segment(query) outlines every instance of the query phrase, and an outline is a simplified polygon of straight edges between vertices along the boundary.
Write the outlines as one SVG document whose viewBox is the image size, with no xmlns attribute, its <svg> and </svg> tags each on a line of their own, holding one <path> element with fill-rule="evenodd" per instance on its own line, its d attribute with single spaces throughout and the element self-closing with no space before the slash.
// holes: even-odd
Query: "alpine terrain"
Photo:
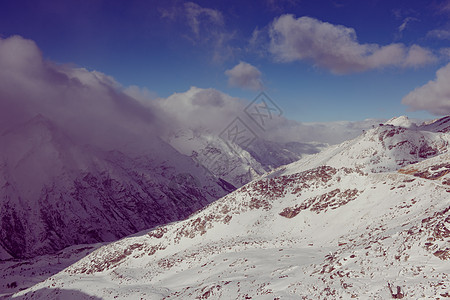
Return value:
<svg viewBox="0 0 450 300">
<path fill-rule="evenodd" d="M 44 116 L 38 115 L 29 121 L 6 132 L 0 138 L 0 258 L 22 258 L 51 253 L 72 245 L 116 240 L 127 235 L 162 224 L 186 218 L 190 214 L 235 189 L 232 185 L 206 172 L 188 157 L 181 154 L 160 139 L 155 138 L 148 143 L 139 143 L 136 149 L 103 150 L 88 144 L 80 144 Z"/>
<path fill-rule="evenodd" d="M 297 142 L 279 143 L 258 138 L 245 149 L 234 143 L 232 148 L 221 138 L 203 129 L 180 129 L 168 138 L 168 143 L 181 153 L 191 157 L 197 164 L 202 166 L 206 171 L 230 183 L 235 187 L 239 187 L 259 177 L 267 171 L 271 171 L 276 168 L 299 160 L 305 155 L 314 154 L 329 145 L 318 143 L 303 143 Z"/>
<path fill-rule="evenodd" d="M 192 131 L 181 131 L 167 142 L 155 137 L 148 141 L 134 141 L 123 147 L 114 146 L 106 150 L 90 144 L 81 143 L 48 118 L 40 114 L 30 120 L 3 133 L 0 137 L 0 195 L 1 199 L 0 222 L 0 258 L 22 258 L 54 253 L 70 245 L 111 241 L 139 231 L 182 219 L 246 183 L 281 165 L 298 160 L 304 152 L 316 153 L 320 149 L 312 144 L 289 143 L 303 145 L 290 151 L 289 146 L 259 141 L 257 145 L 269 145 L 273 148 L 270 152 L 261 146 L 256 154 L 251 154 L 237 145 L 238 151 L 232 151 L 223 140 L 212 135 L 188 136 Z M 279 157 L 272 157 L 274 152 L 280 153 Z"/>
<path fill-rule="evenodd" d="M 450 155 L 448 151 L 450 121 L 449 117 L 417 126 L 402 116 L 369 130 L 357 138 L 329 148 L 319 153 L 274 170 L 221 198 L 185 220 L 158 227 L 97 248 L 85 257 L 44 281 L 14 295 L 15 299 L 143 299 L 385 299 L 391 298 L 426 299 L 442 299 L 450 297 Z M 82 183 L 80 178 L 80 186 L 90 185 L 89 180 Z"/>
</svg>

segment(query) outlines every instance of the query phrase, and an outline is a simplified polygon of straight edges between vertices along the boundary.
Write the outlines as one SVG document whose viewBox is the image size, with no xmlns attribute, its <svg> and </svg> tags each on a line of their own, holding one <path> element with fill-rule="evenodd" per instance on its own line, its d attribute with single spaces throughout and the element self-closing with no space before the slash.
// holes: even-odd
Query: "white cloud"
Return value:
<svg viewBox="0 0 450 300">
<path fill-rule="evenodd" d="M 152 91 L 145 87 L 141 88 L 141 87 L 135 85 L 131 85 L 124 89 L 124 93 L 131 97 L 132 97 L 143 102 L 147 102 L 150 100 L 157 99 L 158 97 L 156 93 Z"/>
<path fill-rule="evenodd" d="M 213 9 L 207 8 L 202 7 L 195 3 L 191 2 L 187 2 L 184 6 L 185 6 L 187 20 L 189 25 L 194 33 L 198 37 L 200 34 L 200 23 L 217 25 L 222 26 L 224 25 L 223 16 L 221 12 L 217 10 Z"/>
<path fill-rule="evenodd" d="M 222 12 L 216 9 L 204 7 L 192 2 L 188 2 L 181 6 L 175 6 L 170 8 L 160 9 L 161 18 L 166 19 L 172 22 L 178 22 L 186 26 L 189 29 L 181 35 L 197 46 L 207 47 L 211 51 L 212 61 L 220 63 L 233 57 L 240 49 L 232 44 L 235 37 L 235 32 L 227 30 Z"/>
<path fill-rule="evenodd" d="M 446 0 L 436 6 L 436 9 L 438 13 L 442 14 L 446 14 L 450 13 L 450 0 Z"/>
<path fill-rule="evenodd" d="M 427 37 L 432 38 L 441 39 L 445 40 L 446 39 L 450 40 L 450 30 L 442 29 L 435 29 L 433 30 L 432 30 L 427 33 Z"/>
<path fill-rule="evenodd" d="M 412 17 L 406 17 L 403 21 L 401 25 L 400 25 L 398 29 L 401 34 L 406 28 L 407 28 L 409 23 L 413 21 L 420 21 L 416 18 Z"/>
<path fill-rule="evenodd" d="M 298 0 L 265 0 L 265 3 L 268 9 L 272 12 L 277 13 L 281 13 L 288 10 L 288 8 L 294 7 L 300 3 L 302 1 Z"/>
<path fill-rule="evenodd" d="M 214 89 L 205 89 L 194 87 L 183 93 L 176 93 L 166 98 L 159 98 L 147 89 L 134 86 L 125 89 L 111 77 L 99 72 L 62 65 L 57 65 L 43 59 L 40 50 L 33 41 L 17 36 L 0 40 L 0 134 L 6 130 L 41 114 L 56 124 L 66 133 L 81 144 L 88 144 L 106 149 L 128 149 L 132 146 L 148 151 L 155 140 L 156 136 L 165 137 L 169 133 L 185 128 L 196 129 L 206 129 L 213 134 L 219 134 L 238 116 L 256 131 L 260 138 L 275 141 L 297 141 L 302 142 L 315 141 L 331 143 L 340 142 L 361 132 L 360 127 L 349 124 L 305 124 L 288 120 L 282 116 L 273 119 L 263 132 L 243 113 L 249 101 L 233 97 Z"/>
<path fill-rule="evenodd" d="M 228 77 L 230 86 L 233 86 L 253 90 L 259 90 L 263 89 L 261 78 L 261 72 L 257 68 L 250 64 L 241 61 L 238 65 L 235 66 L 231 69 L 225 71 L 225 73 Z"/>
<path fill-rule="evenodd" d="M 244 111 L 245 105 L 245 101 L 238 98 L 232 97 L 215 89 L 204 89 L 196 87 L 191 87 L 188 91 L 180 93 L 175 93 L 168 97 L 158 99 L 156 104 L 159 108 L 163 117 L 167 120 L 164 133 L 169 134 L 180 129 L 207 129 L 210 133 L 219 135 L 221 131 L 225 129 L 228 124 L 240 113 Z"/>
<path fill-rule="evenodd" d="M 347 140 L 352 139 L 362 134 L 363 130 L 367 130 L 380 123 L 383 123 L 387 120 L 381 119 L 369 119 L 361 121 L 345 121 L 327 122 L 303 123 L 282 118 L 278 123 L 267 131 L 264 138 L 271 141 L 284 142 L 294 141 L 305 142 L 318 142 L 332 144 L 337 144 Z"/>
<path fill-rule="evenodd" d="M 268 26 L 266 26 L 262 28 L 257 27 L 253 30 L 252 34 L 245 49 L 246 51 L 251 53 L 260 57 L 267 57 L 269 53 L 268 44 L 269 46 L 270 40 Z"/>
<path fill-rule="evenodd" d="M 425 110 L 436 115 L 446 115 L 450 114 L 450 63 L 436 72 L 436 79 L 428 82 L 427 84 L 417 88 L 411 92 L 402 99 L 402 103 L 409 106 L 414 110 Z"/>
<path fill-rule="evenodd" d="M 361 134 L 363 130 L 369 129 L 373 125 L 386 121 L 384 120 L 368 120 L 356 122 L 347 122 L 347 121 L 324 123 L 303 123 L 287 119 L 283 116 L 277 117 L 272 119 L 267 123 L 264 131 L 260 130 L 256 124 L 244 114 L 244 109 L 249 103 L 245 100 L 233 97 L 214 89 L 204 89 L 196 87 L 191 87 L 188 91 L 181 93 L 176 93 L 164 99 L 158 99 L 157 104 L 160 109 L 160 114 L 167 120 L 166 125 L 166 133 L 169 134 L 177 131 L 180 129 L 190 129 L 194 131 L 200 130 L 202 132 L 206 130 L 213 134 L 219 135 L 230 123 L 234 119 L 238 117 L 257 134 L 258 137 L 267 140 L 277 142 L 289 142 L 293 141 L 304 142 L 318 142 L 334 144 L 353 138 Z"/>
<path fill-rule="evenodd" d="M 427 65 L 432 63 L 436 61 L 437 58 L 434 55 L 431 51 L 425 48 L 423 48 L 417 45 L 412 45 L 407 52 L 402 64 L 403 67 L 419 67 Z"/>
<path fill-rule="evenodd" d="M 399 43 L 382 46 L 375 44 L 360 44 L 357 40 L 356 31 L 352 28 L 332 24 L 308 17 L 295 18 L 291 15 L 283 15 L 273 21 L 270 27 L 270 50 L 277 61 L 284 62 L 291 62 L 299 60 L 311 60 L 315 65 L 328 69 L 333 72 L 340 74 L 370 70 L 393 66 L 398 67 L 418 67 L 433 62 L 436 58 L 431 51 L 416 45 L 409 47 Z"/>
<path fill-rule="evenodd" d="M 450 47 L 448 48 L 443 48 L 439 50 L 441 51 L 439 51 L 442 57 L 443 55 L 443 58 L 449 60 L 450 58 Z"/>
<path fill-rule="evenodd" d="M 155 127 L 160 127 L 158 117 L 153 110 L 125 94 L 121 90 L 121 86 L 112 78 L 102 73 L 63 65 L 57 65 L 49 61 L 44 60 L 39 49 L 33 41 L 18 36 L 4 39 L 0 38 L 0 132 L 24 122 L 40 114 L 52 120 L 70 136 L 84 144 L 85 143 L 109 149 L 112 147 L 116 149 L 121 145 L 126 147 L 128 142 L 133 139 L 138 140 L 145 136 L 150 138 L 156 134 Z"/>
</svg>

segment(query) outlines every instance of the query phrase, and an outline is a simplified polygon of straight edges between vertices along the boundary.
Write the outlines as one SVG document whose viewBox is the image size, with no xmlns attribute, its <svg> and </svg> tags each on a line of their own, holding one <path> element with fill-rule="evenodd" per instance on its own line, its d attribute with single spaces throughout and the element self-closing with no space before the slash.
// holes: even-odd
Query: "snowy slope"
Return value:
<svg viewBox="0 0 450 300">
<path fill-rule="evenodd" d="M 422 130 L 437 132 L 450 132 L 450 116 L 446 116 L 446 117 L 441 118 L 428 122 L 423 123 L 419 128 Z"/>
<path fill-rule="evenodd" d="M 296 299 L 315 299 L 358 298 L 363 299 L 412 298 L 442 298 L 450 296 L 450 186 L 447 180 L 450 167 L 450 156 L 445 153 L 446 136 L 442 134 L 427 134 L 392 126 L 381 126 L 357 139 L 339 146 L 325 156 L 317 155 L 319 165 L 304 169 L 312 161 L 294 163 L 246 185 L 215 202 L 188 219 L 120 240 L 100 248 L 70 267 L 29 289 L 16 294 L 19 299 L 57 299 L 59 294 L 68 295 L 79 293 L 83 295 L 108 299 Z M 384 151 L 382 169 L 372 166 L 361 167 L 364 163 L 378 165 L 364 156 L 353 157 L 348 155 L 372 147 Z M 397 163 L 401 149 L 415 150 L 424 154 L 420 162 Z M 410 144 L 409 148 L 391 147 L 405 138 Z M 419 151 L 425 146 L 440 150 L 433 154 Z M 346 156 L 346 166 L 340 161 Z M 402 158 L 410 158 L 408 151 Z"/>
<path fill-rule="evenodd" d="M 342 167 L 351 167 L 366 172 L 384 172 L 397 170 L 401 167 L 447 152 L 450 139 L 448 134 L 440 132 L 435 132 L 413 128 L 406 128 L 387 124 L 369 130 L 362 135 L 354 139 L 338 145 L 332 146 L 317 154 L 308 157 L 290 165 L 286 172 L 296 172 L 313 168 L 323 165 L 327 165 L 339 168 Z"/>
<path fill-rule="evenodd" d="M 7 132 L 0 136 L 0 246 L 13 257 L 27 257 L 54 252 L 71 245 L 115 240 L 127 235 L 162 224 L 182 219 L 232 190 L 231 185 L 207 173 L 188 157 L 182 155 L 160 139 L 155 138 L 145 145 L 146 153 L 133 152 L 128 153 L 121 150 L 103 150 L 87 145 L 83 145 L 69 137 L 44 116 L 38 115 L 30 121 Z"/>
<path fill-rule="evenodd" d="M 401 116 L 399 117 L 395 117 L 391 119 L 384 123 L 386 125 L 391 125 L 399 127 L 408 128 L 415 128 L 418 126 L 413 122 L 406 116 Z"/>
<path fill-rule="evenodd" d="M 440 155 L 421 162 L 416 164 L 410 165 L 403 168 L 398 171 L 399 173 L 406 174 L 421 178 L 429 179 L 444 185 L 450 185 L 450 153 L 447 153 Z"/>
<path fill-rule="evenodd" d="M 59 272 L 105 244 L 99 243 L 95 244 L 70 246 L 54 254 L 48 254 L 26 259 L 16 259 L 0 260 L 0 299 L 10 299 L 13 293 L 36 284 Z"/>
</svg>

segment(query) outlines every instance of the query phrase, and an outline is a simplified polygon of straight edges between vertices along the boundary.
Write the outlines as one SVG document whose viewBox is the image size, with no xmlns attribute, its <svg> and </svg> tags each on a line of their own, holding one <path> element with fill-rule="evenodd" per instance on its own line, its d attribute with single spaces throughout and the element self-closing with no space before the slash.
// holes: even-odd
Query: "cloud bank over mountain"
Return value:
<svg viewBox="0 0 450 300">
<path fill-rule="evenodd" d="M 40 50 L 34 42 L 18 36 L 0 39 L 0 128 L 2 132 L 39 114 L 49 118 L 81 143 L 89 144 L 108 149 L 115 149 L 141 143 L 142 148 L 157 136 L 164 136 L 181 128 L 209 130 L 212 134 L 220 134 L 236 117 L 240 117 L 260 138 L 283 142 L 296 141 L 305 142 L 314 141 L 330 143 L 337 143 L 357 135 L 363 130 L 378 121 L 370 120 L 358 123 L 346 122 L 324 124 L 305 124 L 289 120 L 282 116 L 274 116 L 267 119 L 267 125 L 264 131 L 258 129 L 246 115 L 245 110 L 249 104 L 247 100 L 236 98 L 211 88 L 206 89 L 194 87 L 183 93 L 175 93 L 166 98 L 158 98 L 148 90 L 133 86 L 126 88 L 122 86 L 112 78 L 100 72 L 88 70 L 67 65 L 60 65 L 44 59 Z M 234 78 L 237 84 L 255 87 L 260 75 L 254 67 L 242 62 L 229 72 L 230 78 Z"/>
<path fill-rule="evenodd" d="M 112 78 L 102 73 L 64 65 L 59 65 L 43 59 L 41 52 L 34 42 L 17 36 L 0 40 L 0 127 L 2 131 L 28 120 L 39 114 L 48 117 L 81 143 L 86 143 L 107 148 L 114 148 L 125 145 L 138 136 L 154 136 L 156 130 L 162 123 L 155 111 L 132 98 L 120 91 L 120 85 Z"/>
</svg>

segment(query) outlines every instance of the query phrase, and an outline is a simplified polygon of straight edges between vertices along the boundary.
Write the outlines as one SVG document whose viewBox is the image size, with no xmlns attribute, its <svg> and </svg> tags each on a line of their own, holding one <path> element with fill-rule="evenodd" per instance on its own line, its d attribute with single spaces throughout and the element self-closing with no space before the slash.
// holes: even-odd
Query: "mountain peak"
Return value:
<svg viewBox="0 0 450 300">
<path fill-rule="evenodd" d="M 410 120 L 407 116 L 398 116 L 400 117 L 396 117 L 392 118 L 385 123 L 385 125 L 391 125 L 399 127 L 408 128 L 414 128 L 418 126 Z"/>
</svg>

